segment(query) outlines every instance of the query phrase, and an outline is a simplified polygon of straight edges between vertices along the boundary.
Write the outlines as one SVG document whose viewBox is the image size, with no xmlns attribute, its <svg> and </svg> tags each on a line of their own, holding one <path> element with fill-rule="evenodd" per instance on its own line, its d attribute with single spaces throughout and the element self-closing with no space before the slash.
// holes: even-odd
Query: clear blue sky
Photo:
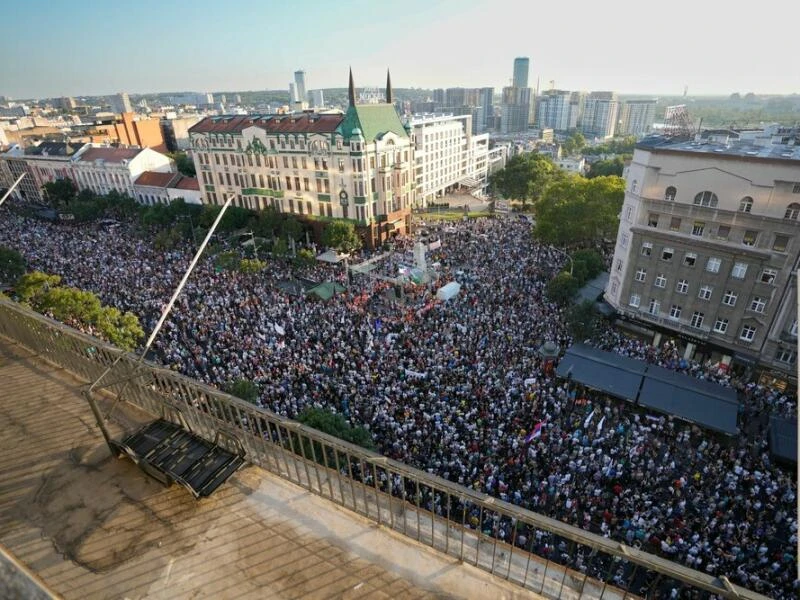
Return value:
<svg viewBox="0 0 800 600">
<path fill-rule="evenodd" d="M 286 89 L 295 69 L 306 69 L 309 89 L 346 86 L 348 65 L 352 65 L 357 87 L 382 85 L 389 65 L 395 87 L 508 86 L 515 56 L 531 57 L 531 87 L 539 76 L 543 89 L 553 80 L 560 89 L 613 90 L 624 93 L 680 94 L 686 84 L 690 94 L 769 93 L 800 93 L 797 41 L 785 24 L 800 22 L 800 3 L 775 0 L 739 3 L 704 0 L 677 0 L 655 3 L 648 0 L 578 0 L 542 4 L 529 0 L 342 0 L 338 2 L 253 0 L 143 0 L 128 3 L 90 0 L 31 0 L 3 3 L 0 45 L 0 94 L 18 98 L 152 92 Z"/>
</svg>

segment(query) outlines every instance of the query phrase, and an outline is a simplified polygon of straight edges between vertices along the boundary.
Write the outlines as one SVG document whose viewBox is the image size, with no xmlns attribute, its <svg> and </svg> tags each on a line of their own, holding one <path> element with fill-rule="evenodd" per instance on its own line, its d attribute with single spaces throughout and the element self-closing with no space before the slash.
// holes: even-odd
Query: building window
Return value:
<svg viewBox="0 0 800 600">
<path fill-rule="evenodd" d="M 800 215 L 800 203 L 791 203 L 787 208 L 784 217 L 786 219 L 797 220 Z"/>
<path fill-rule="evenodd" d="M 779 252 L 785 252 L 789 242 L 789 236 L 780 234 L 776 234 L 773 241 L 772 250 Z"/>
<path fill-rule="evenodd" d="M 723 296 L 722 303 L 726 305 L 731 307 L 735 306 L 738 296 L 738 295 L 731 290 L 727 290 Z"/>
<path fill-rule="evenodd" d="M 697 253 L 685 253 L 683 262 L 684 266 L 694 267 L 696 263 L 697 259 Z"/>
<path fill-rule="evenodd" d="M 664 247 L 662 250 L 662 254 L 661 259 L 665 261 L 671 261 L 673 257 L 674 253 L 674 248 Z"/>
<path fill-rule="evenodd" d="M 649 242 L 645 242 L 642 244 L 641 251 L 641 255 L 643 256 L 647 256 L 647 257 L 651 256 L 653 245 L 653 244 Z"/>
<path fill-rule="evenodd" d="M 661 288 L 665 288 L 666 286 L 667 280 L 666 278 L 663 274 L 659 274 L 655 279 L 654 285 L 657 287 Z"/>
<path fill-rule="evenodd" d="M 777 276 L 778 272 L 776 269 L 769 268 L 765 268 L 762 272 L 760 279 L 760 283 L 773 284 Z"/>
<path fill-rule="evenodd" d="M 673 231 L 679 231 L 681 226 L 681 218 L 677 217 L 672 217 L 670 223 L 670 230 Z"/>
<path fill-rule="evenodd" d="M 721 259 L 714 257 L 708 259 L 706 266 L 706 271 L 713 273 L 718 273 L 720 269 L 721 263 Z"/>
<path fill-rule="evenodd" d="M 631 221 L 633 211 L 633 207 L 629 205 L 625 207 L 625 220 L 627 221 Z"/>
<path fill-rule="evenodd" d="M 676 196 L 677 191 L 675 187 L 674 186 L 670 186 L 666 188 L 665 193 L 664 199 L 667 201 L 674 201 Z"/>
<path fill-rule="evenodd" d="M 621 259 L 617 259 L 615 265 L 615 269 L 617 272 L 621 272 L 623 268 L 623 263 Z"/>
<path fill-rule="evenodd" d="M 283 164 L 284 168 L 289 168 L 288 157 L 284 156 L 283 159 Z M 292 211 L 293 213 L 293 210 Z"/>
<path fill-rule="evenodd" d="M 744 325 L 739 336 L 740 340 L 747 342 L 752 342 L 755 336 L 757 329 L 750 325 Z"/>
<path fill-rule="evenodd" d="M 716 195 L 712 192 L 708 191 L 704 191 L 697 194 L 694 199 L 694 205 L 709 207 L 716 207 L 718 203 L 718 199 Z"/>
<path fill-rule="evenodd" d="M 696 311 L 694 312 L 690 321 L 691 328 L 692 327 L 700 329 L 704 320 L 704 313 Z"/>
<path fill-rule="evenodd" d="M 799 320 L 795 319 L 789 329 L 789 334 L 794 337 L 797 337 L 798 331 L 798 321 Z"/>
<path fill-rule="evenodd" d="M 739 212 L 750 213 L 752 208 L 753 200 L 750 196 L 746 196 L 741 199 L 739 208 Z"/>
<path fill-rule="evenodd" d="M 742 243 L 747 246 L 755 246 L 757 241 L 758 233 L 757 231 L 750 230 L 746 230 L 744 234 Z"/>
<path fill-rule="evenodd" d="M 698 297 L 703 300 L 710 300 L 713 290 L 712 286 L 706 286 L 701 287 L 698 294 Z"/>
<path fill-rule="evenodd" d="M 670 309 L 669 317 L 674 320 L 679 320 L 681 315 L 682 309 L 680 306 L 676 305 L 672 305 Z"/>
<path fill-rule="evenodd" d="M 692 232 L 692 236 L 702 236 L 704 232 L 705 226 L 704 222 L 695 221 L 693 225 Z"/>
<path fill-rule="evenodd" d="M 776 361 L 792 365 L 796 362 L 796 352 L 792 350 L 779 348 L 776 354 Z"/>
<path fill-rule="evenodd" d="M 658 227 L 659 215 L 654 213 L 650 213 L 648 219 L 648 226 L 654 228 Z"/>
<path fill-rule="evenodd" d="M 293 169 L 297 169 L 298 167 L 297 157 L 293 156 L 292 158 L 291 156 L 292 166 Z M 292 142 L 292 146 L 294 145 Z"/>
<path fill-rule="evenodd" d="M 676 287 L 676 292 L 683 294 L 684 294 L 688 293 L 689 283 L 688 285 L 688 280 L 684 279 L 681 279 L 677 282 Z"/>
<path fill-rule="evenodd" d="M 730 226 L 723 225 L 718 226 L 716 237 L 719 239 L 727 240 L 729 236 L 730 232 Z"/>
<path fill-rule="evenodd" d="M 660 310 L 660 303 L 657 299 L 651 298 L 649 302 L 648 308 L 648 312 L 653 315 L 658 315 Z"/>
<path fill-rule="evenodd" d="M 612 296 L 616 295 L 619 287 L 619 282 L 615 280 L 615 281 L 612 282 L 610 291 Z M 368 213 L 366 208 L 365 211 L 365 215 L 369 214 Z"/>
<path fill-rule="evenodd" d="M 338 161 L 338 166 L 339 172 L 344 172 L 345 168 L 345 160 L 340 158 Z"/>
<path fill-rule="evenodd" d="M 715 332 L 723 334 L 727 332 L 729 320 L 728 319 L 718 318 L 715 323 L 714 328 Z"/>
<path fill-rule="evenodd" d="M 627 233 L 622 233 L 621 237 L 620 238 L 620 245 L 623 249 L 627 249 L 629 241 L 629 234 Z"/>
<path fill-rule="evenodd" d="M 292 189 L 291 184 L 291 177 L 287 176 L 285 177 L 286 185 L 286 190 L 290 190 Z"/>
<path fill-rule="evenodd" d="M 767 302 L 765 298 L 757 297 L 757 296 L 752 298 L 751 303 L 749 307 L 750 310 L 759 313 L 764 313 Z"/>
<path fill-rule="evenodd" d="M 641 298 L 640 296 L 636 294 L 632 294 L 630 297 L 629 301 L 629 305 L 632 307 L 638 308 L 640 306 Z"/>
<path fill-rule="evenodd" d="M 635 280 L 639 282 L 644 282 L 646 279 L 646 269 L 638 269 L 635 276 Z"/>
<path fill-rule="evenodd" d="M 738 279 L 744 279 L 746 275 L 748 265 L 745 263 L 740 263 L 738 262 L 734 264 L 731 274 L 732 277 Z"/>
<path fill-rule="evenodd" d="M 295 185 L 295 189 L 296 191 L 300 191 L 301 189 L 300 179 L 299 177 L 295 177 L 294 179 Z"/>
</svg>

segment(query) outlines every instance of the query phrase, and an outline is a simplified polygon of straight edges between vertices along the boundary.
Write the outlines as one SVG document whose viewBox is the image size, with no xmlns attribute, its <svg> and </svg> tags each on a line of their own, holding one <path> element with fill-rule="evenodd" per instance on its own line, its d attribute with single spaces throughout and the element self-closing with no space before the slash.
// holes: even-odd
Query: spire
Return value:
<svg viewBox="0 0 800 600">
<path fill-rule="evenodd" d="M 355 106 L 356 102 L 355 101 L 355 90 L 352 71 L 352 68 L 350 68 L 349 79 L 349 92 L 348 90 L 349 104 L 351 106 Z"/>
<path fill-rule="evenodd" d="M 390 104 L 393 102 L 392 95 L 392 91 L 390 75 L 389 69 L 387 67 L 387 71 L 386 94 L 386 102 Z"/>
</svg>

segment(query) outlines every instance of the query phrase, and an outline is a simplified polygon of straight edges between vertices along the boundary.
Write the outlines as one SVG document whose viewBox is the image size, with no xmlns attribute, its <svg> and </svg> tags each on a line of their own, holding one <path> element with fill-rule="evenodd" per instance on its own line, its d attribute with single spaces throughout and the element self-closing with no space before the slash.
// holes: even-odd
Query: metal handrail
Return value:
<svg viewBox="0 0 800 600">
<path fill-rule="evenodd" d="M 212 442 L 219 430 L 232 432 L 245 449 L 248 461 L 376 521 L 515 583 L 532 588 L 533 571 L 542 577 L 539 593 L 553 597 L 593 597 L 601 585 L 600 598 L 636 598 L 636 593 L 603 583 L 574 568 L 533 554 L 533 534 L 528 549 L 517 546 L 516 533 L 521 524 L 533 531 L 541 531 L 591 551 L 592 556 L 600 554 L 610 563 L 609 571 L 620 564 L 633 567 L 632 582 L 639 568 L 654 575 L 656 583 L 666 578 L 679 587 L 684 586 L 732 599 L 767 600 L 765 596 L 730 583 L 725 576 L 718 578 L 459 485 L 323 433 L 239 399 L 151 362 L 140 363 L 138 357 L 34 312 L 14 302 L 0 299 L 0 334 L 90 383 L 116 360 L 123 371 L 139 366 L 137 377 L 114 380 L 103 386 L 126 402 L 157 416 L 165 403 L 177 406 L 194 432 Z M 515 524 L 510 545 L 481 531 L 484 513 Z M 439 514 L 421 505 L 425 493 L 432 499 L 447 499 L 447 515 Z M 466 524 L 467 506 L 481 515 L 477 530 Z M 449 518 L 452 503 L 462 505 L 462 524 Z M 493 543 L 492 561 L 480 557 L 482 543 Z M 553 572 L 561 576 L 559 592 L 552 592 Z M 403 515 L 403 528 L 396 521 L 397 504 Z M 402 484 L 400 494 L 392 490 L 397 478 Z M 416 526 L 408 524 L 408 514 L 417 516 Z M 522 577 L 521 561 L 527 561 Z"/>
</svg>

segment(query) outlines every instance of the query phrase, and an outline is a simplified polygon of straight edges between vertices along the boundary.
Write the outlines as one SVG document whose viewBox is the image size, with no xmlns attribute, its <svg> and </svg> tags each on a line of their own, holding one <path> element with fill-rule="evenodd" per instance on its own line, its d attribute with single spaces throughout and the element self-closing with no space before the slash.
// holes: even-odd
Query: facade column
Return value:
<svg viewBox="0 0 800 600">
<path fill-rule="evenodd" d="M 683 357 L 686 360 L 690 360 L 694 354 L 696 346 L 694 343 L 688 342 L 687 343 L 686 348 Z"/>
<path fill-rule="evenodd" d="M 659 347 L 662 339 L 662 333 L 660 332 L 656 332 L 653 339 L 652 345 L 655 347 Z"/>
</svg>

